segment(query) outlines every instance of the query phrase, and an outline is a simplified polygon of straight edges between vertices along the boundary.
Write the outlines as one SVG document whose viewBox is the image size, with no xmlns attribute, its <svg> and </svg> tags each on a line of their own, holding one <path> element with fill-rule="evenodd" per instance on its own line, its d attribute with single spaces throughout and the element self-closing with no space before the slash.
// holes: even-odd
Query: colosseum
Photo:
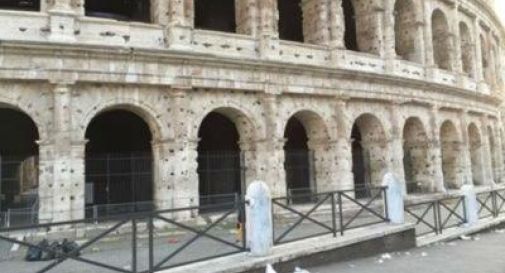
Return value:
<svg viewBox="0 0 505 273">
<path fill-rule="evenodd" d="M 159 209 L 214 203 L 243 193 L 249 182 L 259 179 L 267 182 L 274 196 L 284 196 L 298 192 L 320 192 L 354 188 L 357 197 L 366 196 L 366 186 L 380 184 L 385 171 L 394 172 L 403 183 L 406 199 L 429 194 L 442 194 L 459 189 L 464 184 L 493 188 L 505 181 L 505 136 L 502 113 L 505 31 L 494 11 L 492 0 L 110 0 L 7 0 L 0 3 L 0 78 L 2 89 L 0 95 L 1 205 L 1 210 L 36 206 L 39 221 L 62 221 L 87 217 L 91 210 L 105 206 L 132 204 L 137 209 L 152 205 Z"/>
</svg>

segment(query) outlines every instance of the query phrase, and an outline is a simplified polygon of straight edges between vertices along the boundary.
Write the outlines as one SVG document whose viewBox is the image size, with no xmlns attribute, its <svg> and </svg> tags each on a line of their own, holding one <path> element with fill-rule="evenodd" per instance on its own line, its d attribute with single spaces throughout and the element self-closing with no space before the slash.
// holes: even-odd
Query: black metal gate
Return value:
<svg viewBox="0 0 505 273">
<path fill-rule="evenodd" d="M 149 210 L 153 207 L 144 204 L 151 202 L 153 197 L 153 165 L 152 154 L 143 152 L 135 153 L 93 155 L 86 158 L 86 181 L 88 190 L 86 199 L 88 207 L 95 205 L 104 205 L 121 204 L 121 206 L 113 206 L 107 207 L 108 214 L 127 212 L 132 212 Z"/>
<path fill-rule="evenodd" d="M 285 151 L 285 162 L 284 164 L 286 176 L 287 192 L 290 199 L 289 201 L 295 203 L 303 203 L 312 201 L 311 195 L 316 192 L 315 170 L 314 165 L 314 152 L 306 150 L 292 150 L 290 151 Z"/>
<path fill-rule="evenodd" d="M 236 151 L 203 151 L 198 153 L 198 168 L 199 182 L 200 204 L 201 206 L 234 202 L 242 193 L 245 188 L 245 174 L 244 153 Z"/>
</svg>

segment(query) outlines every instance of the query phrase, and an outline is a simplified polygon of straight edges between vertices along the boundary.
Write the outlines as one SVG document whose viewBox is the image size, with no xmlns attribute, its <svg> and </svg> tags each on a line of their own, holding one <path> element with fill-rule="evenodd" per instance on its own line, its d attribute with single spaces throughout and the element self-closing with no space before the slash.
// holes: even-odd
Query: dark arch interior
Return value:
<svg viewBox="0 0 505 273">
<path fill-rule="evenodd" d="M 15 110 L 3 108 L 0 111 L 0 142 L 1 177 L 0 186 L 0 211 L 10 208 L 26 207 L 31 205 L 34 202 L 38 195 L 37 189 L 38 185 L 38 147 L 35 141 L 39 139 L 37 127 L 30 117 L 23 113 Z"/>
<path fill-rule="evenodd" d="M 312 154 L 309 150 L 308 145 L 308 138 L 305 127 L 303 125 L 295 116 L 289 119 L 286 127 L 284 136 L 286 140 L 284 148 L 285 152 L 285 160 L 286 182 L 287 188 L 291 195 L 302 194 L 306 194 L 313 191 L 311 180 L 313 178 L 311 162 Z"/>
<path fill-rule="evenodd" d="M 293 41 L 300 42 L 304 42 L 303 27 L 303 14 L 301 6 L 301 0 L 278 0 L 279 19 L 278 24 L 279 35 L 280 39 Z"/>
<path fill-rule="evenodd" d="M 86 184 L 86 205 L 123 204 L 115 206 L 113 210 L 107 209 L 106 213 L 121 213 L 148 209 L 152 207 L 153 194 L 152 153 L 151 145 L 152 135 L 148 125 L 140 116 L 125 110 L 111 110 L 98 115 L 91 121 L 86 132 L 86 137 L 89 141 L 86 146 L 86 164 L 85 168 Z"/>
<path fill-rule="evenodd" d="M 353 164 L 352 169 L 354 179 L 355 193 L 356 198 L 365 198 L 370 196 L 370 192 L 367 188 L 370 182 L 370 174 L 368 168 L 367 162 L 368 162 L 366 150 L 362 147 L 362 135 L 359 126 L 356 124 L 354 124 L 352 130 L 351 136 L 352 142 L 352 160 Z"/>
<path fill-rule="evenodd" d="M 40 9 L 40 0 L 4 0 L 0 1 L 0 9 L 20 10 L 29 11 L 39 11 Z"/>
<path fill-rule="evenodd" d="M 131 21 L 150 22 L 150 1 L 142 0 L 86 0 L 85 5 L 85 10 L 86 16 L 99 17 L 120 20 L 127 21 Z"/>
<path fill-rule="evenodd" d="M 237 194 L 241 194 L 243 186 L 242 159 L 239 144 L 239 134 L 234 123 L 230 119 L 223 115 L 215 112 L 212 112 L 205 117 L 200 127 L 198 135 L 200 139 L 198 146 L 198 168 L 199 182 L 200 204 L 205 205 L 232 202 Z"/>
<path fill-rule="evenodd" d="M 342 6 L 344 14 L 345 25 L 344 40 L 346 49 L 355 51 L 359 51 L 357 39 L 356 16 L 352 0 L 342 0 Z"/>
<path fill-rule="evenodd" d="M 194 3 L 195 15 L 194 22 L 195 28 L 200 29 L 228 32 L 236 32 L 235 2 L 235 0 L 195 0 Z"/>
</svg>

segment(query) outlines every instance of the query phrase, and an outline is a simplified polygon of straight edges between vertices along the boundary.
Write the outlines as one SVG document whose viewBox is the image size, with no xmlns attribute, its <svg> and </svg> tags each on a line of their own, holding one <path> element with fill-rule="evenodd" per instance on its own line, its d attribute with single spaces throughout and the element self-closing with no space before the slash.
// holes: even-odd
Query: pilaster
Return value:
<svg viewBox="0 0 505 273">
<path fill-rule="evenodd" d="M 72 0 L 55 0 L 54 4 L 50 7 L 48 11 L 49 15 L 49 23 L 48 21 L 50 32 L 49 39 L 54 42 L 73 42 L 77 39 L 75 39 L 76 18 L 78 14 L 72 6 Z"/>
<path fill-rule="evenodd" d="M 447 191 L 444 184 L 442 165 L 441 143 L 440 140 L 440 131 L 438 118 L 439 114 L 439 110 L 438 106 L 432 106 L 430 113 L 430 127 L 432 128 L 428 145 L 428 157 L 431 161 L 430 172 L 432 176 L 433 184 L 432 186 L 434 191 L 439 192 L 445 193 Z"/>
<path fill-rule="evenodd" d="M 389 145 L 389 149 L 390 156 L 388 164 L 388 169 L 393 172 L 402 185 L 402 190 L 404 195 L 406 195 L 407 191 L 405 179 L 405 173 L 403 163 L 404 154 L 403 147 L 403 139 L 401 127 L 402 127 L 397 118 L 398 113 L 400 109 L 400 104 L 394 101 L 388 108 L 391 122 L 392 126 L 390 134 Z"/>
</svg>

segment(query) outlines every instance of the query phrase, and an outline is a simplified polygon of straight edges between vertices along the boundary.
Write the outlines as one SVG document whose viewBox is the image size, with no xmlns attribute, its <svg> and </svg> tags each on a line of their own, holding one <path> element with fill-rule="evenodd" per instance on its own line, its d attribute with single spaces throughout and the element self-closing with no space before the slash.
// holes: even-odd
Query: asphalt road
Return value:
<svg viewBox="0 0 505 273">
<path fill-rule="evenodd" d="M 495 230 L 487 233 L 473 236 L 471 239 L 463 240 L 457 240 L 446 243 L 441 243 L 431 246 L 395 253 L 387 253 L 372 257 L 318 267 L 308 269 L 310 273 L 409 273 L 505 273 L 505 261 L 504 257 L 505 249 L 505 230 Z"/>
</svg>

